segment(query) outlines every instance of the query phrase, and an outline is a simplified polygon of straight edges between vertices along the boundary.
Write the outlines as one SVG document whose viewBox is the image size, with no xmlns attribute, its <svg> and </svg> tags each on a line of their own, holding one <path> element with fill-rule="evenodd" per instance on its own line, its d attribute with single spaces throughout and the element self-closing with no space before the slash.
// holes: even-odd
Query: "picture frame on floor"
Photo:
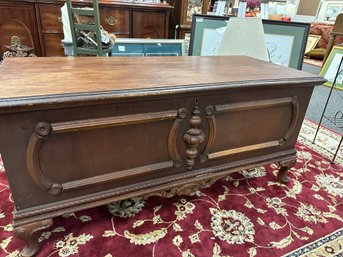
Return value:
<svg viewBox="0 0 343 257">
<path fill-rule="evenodd" d="M 331 87 L 333 85 L 336 74 L 340 64 L 341 60 L 343 57 L 343 47 L 341 46 L 334 46 L 331 51 L 320 72 L 320 75 L 326 79 L 327 79 L 327 81 L 324 85 Z M 343 78 L 343 74 L 339 74 L 336 80 L 336 82 L 335 87 L 340 90 L 343 90 L 343 81 L 342 83 Z"/>
<path fill-rule="evenodd" d="M 271 20 L 262 20 L 264 30 L 265 34 L 269 57 L 271 62 L 277 64 L 301 70 L 307 41 L 310 24 L 297 22 L 287 22 Z M 215 55 L 223 34 L 227 25 L 227 22 L 230 18 L 230 16 L 223 16 L 203 15 L 197 14 L 193 16 L 192 29 L 189 51 L 189 55 Z"/>
<path fill-rule="evenodd" d="M 307 45 L 306 43 L 305 53 L 307 53 L 315 48 L 321 38 L 321 37 L 322 36 L 318 35 L 309 34 L 308 36 Z"/>
</svg>

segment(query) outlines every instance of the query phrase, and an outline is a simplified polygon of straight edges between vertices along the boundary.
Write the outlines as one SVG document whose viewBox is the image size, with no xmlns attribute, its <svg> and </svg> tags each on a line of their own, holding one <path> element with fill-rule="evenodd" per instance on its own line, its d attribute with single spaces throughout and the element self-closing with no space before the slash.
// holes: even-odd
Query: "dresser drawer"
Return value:
<svg viewBox="0 0 343 257">
<path fill-rule="evenodd" d="M 130 14 L 129 10 L 113 9 L 100 8 L 100 23 L 103 27 L 106 30 L 111 33 L 122 34 L 129 35 L 130 33 Z"/>
<path fill-rule="evenodd" d="M 43 34 L 43 35 L 45 50 L 45 55 L 48 56 L 64 56 L 64 50 L 62 46 L 61 41 L 63 38 L 63 33 L 58 33 L 54 34 L 52 33 L 48 34 Z"/>
<path fill-rule="evenodd" d="M 42 30 L 45 31 L 63 32 L 63 27 L 61 17 L 61 10 L 60 12 L 61 5 L 41 4 L 39 6 L 41 21 Z"/>
</svg>

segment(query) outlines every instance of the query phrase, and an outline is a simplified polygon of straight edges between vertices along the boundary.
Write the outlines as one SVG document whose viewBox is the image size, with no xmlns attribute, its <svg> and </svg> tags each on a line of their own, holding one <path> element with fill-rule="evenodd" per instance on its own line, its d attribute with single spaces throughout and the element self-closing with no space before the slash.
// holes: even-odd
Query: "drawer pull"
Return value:
<svg viewBox="0 0 343 257">
<path fill-rule="evenodd" d="M 106 18 L 106 21 L 108 25 L 113 26 L 117 24 L 118 22 L 119 21 L 112 16 L 108 16 L 110 17 Z"/>
<path fill-rule="evenodd" d="M 62 18 L 61 17 L 57 17 L 58 22 L 62 23 Z"/>
</svg>

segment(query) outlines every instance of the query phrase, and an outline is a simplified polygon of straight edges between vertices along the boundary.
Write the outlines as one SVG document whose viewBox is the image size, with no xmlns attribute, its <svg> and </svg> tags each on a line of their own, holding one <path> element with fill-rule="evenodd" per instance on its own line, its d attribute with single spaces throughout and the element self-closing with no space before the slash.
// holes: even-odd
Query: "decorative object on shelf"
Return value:
<svg viewBox="0 0 343 257">
<path fill-rule="evenodd" d="M 201 0 L 188 0 L 187 10 L 186 21 L 191 23 L 193 14 L 195 14 L 202 13 L 203 1 Z"/>
<path fill-rule="evenodd" d="M 247 7 L 245 17 L 260 17 L 260 14 L 261 2 L 257 0 L 247 0 Z"/>
<path fill-rule="evenodd" d="M 343 84 L 342 80 L 343 76 L 342 74 L 339 74 L 337 79 L 335 82 L 335 79 L 337 75 L 337 70 L 340 64 L 341 57 L 343 56 L 343 47 L 339 46 L 334 46 L 331 51 L 329 56 L 325 62 L 320 72 L 320 75 L 324 77 L 328 81 L 323 85 L 331 87 L 334 85 L 336 89 L 341 90 L 343 90 Z"/>
<path fill-rule="evenodd" d="M 29 53 L 34 49 L 31 47 L 27 47 L 29 46 L 22 45 L 20 38 L 16 36 L 12 36 L 11 40 L 10 45 L 4 45 L 5 48 L 9 49 L 9 50 L 3 53 L 3 59 L 7 58 L 18 57 L 36 57 L 36 55 L 32 53 Z"/>
<path fill-rule="evenodd" d="M 239 2 L 238 13 L 238 17 L 259 17 L 263 19 L 268 19 L 269 17 L 270 12 L 270 8 L 269 4 L 274 2 L 281 3 L 286 3 L 286 0 L 240 0 Z"/>
<path fill-rule="evenodd" d="M 335 73 L 334 78 L 332 82 L 330 91 L 325 104 L 315 135 L 313 139 L 313 143 L 315 143 L 323 118 L 325 118 L 336 126 L 343 131 L 343 93 L 337 90 L 337 84 L 342 85 L 343 81 L 343 66 L 342 68 L 343 60 L 343 54 L 336 54 L 333 60 L 330 59 L 330 55 L 327 61 L 324 65 L 322 70 L 327 69 L 326 65 L 330 62 L 330 66 L 331 68 L 330 73 Z M 332 116 L 326 113 L 327 108 L 332 97 L 332 92 L 336 92 L 337 96 L 340 101 L 339 103 L 335 102 L 334 105 L 338 108 L 335 114 Z M 343 133 L 341 139 L 339 143 L 332 159 L 332 162 L 334 162 L 336 158 L 342 144 L 343 140 Z M 336 48 L 335 46 L 333 52 Z M 343 47 L 340 48 L 343 50 Z"/>
<path fill-rule="evenodd" d="M 290 67 L 301 70 L 303 62 L 303 58 L 309 30 L 310 24 L 297 22 L 287 22 L 268 20 L 262 20 L 268 50 L 269 58 L 272 63 Z M 189 54 L 192 55 L 217 55 L 218 49 L 230 17 L 203 15 L 194 15 L 193 20 Z"/>
<path fill-rule="evenodd" d="M 186 33 L 190 33 L 192 21 L 193 14 L 207 14 L 209 7 L 210 0 L 167 0 L 168 3 L 174 7 L 172 14 L 172 18 L 170 21 L 170 30 L 174 32 L 174 37 L 180 39 L 184 39 Z"/>
<path fill-rule="evenodd" d="M 145 202 L 141 198 L 133 197 L 135 198 L 131 198 L 124 200 L 120 201 L 111 203 L 107 205 L 108 210 L 110 211 L 112 215 L 117 216 L 123 218 L 127 218 L 135 216 L 137 213 L 141 212 L 143 207 L 144 207 Z"/>
</svg>

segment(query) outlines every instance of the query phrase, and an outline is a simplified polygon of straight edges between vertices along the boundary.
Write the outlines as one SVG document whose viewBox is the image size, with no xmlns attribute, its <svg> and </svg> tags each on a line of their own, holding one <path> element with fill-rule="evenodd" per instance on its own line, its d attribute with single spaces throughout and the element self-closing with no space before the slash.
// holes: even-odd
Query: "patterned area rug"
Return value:
<svg viewBox="0 0 343 257">
<path fill-rule="evenodd" d="M 52 256 L 56 257 L 77 256 L 115 257 L 138 256 L 165 257 L 169 256 L 192 257 L 219 257 L 240 256 L 257 257 L 274 256 L 343 256 L 343 167 L 332 163 L 324 156 L 325 151 L 319 149 L 320 145 L 314 145 L 308 140 L 312 127 L 311 122 L 305 121 L 297 146 L 298 154 L 297 164 L 289 173 L 292 180 L 288 185 L 276 183 L 277 164 L 270 164 L 251 171 L 241 171 L 218 181 L 209 188 L 203 189 L 188 197 L 183 196 L 166 199 L 153 196 L 147 200 L 142 211 L 134 216 L 126 219 L 112 216 L 105 206 L 66 215 L 54 219 L 54 226 L 41 234 L 39 240 L 43 246 L 38 256 Z M 17 256 L 23 245 L 21 241 L 13 237 L 11 225 L 13 206 L 4 168 L 0 159 L 0 256 Z M 321 139 L 326 148 L 331 144 L 331 140 Z M 330 131 L 324 130 L 323 134 L 332 135 Z"/>
<path fill-rule="evenodd" d="M 310 120 L 305 119 L 303 123 L 302 127 L 298 141 L 303 144 L 317 152 L 330 160 L 332 160 L 337 149 L 340 141 L 343 134 L 339 134 L 329 129 L 322 126 L 320 127 L 315 143 L 312 143 L 317 129 L 318 128 L 318 124 Z M 341 145 L 336 157 L 335 162 L 342 166 L 343 166 L 343 145 Z"/>
</svg>

